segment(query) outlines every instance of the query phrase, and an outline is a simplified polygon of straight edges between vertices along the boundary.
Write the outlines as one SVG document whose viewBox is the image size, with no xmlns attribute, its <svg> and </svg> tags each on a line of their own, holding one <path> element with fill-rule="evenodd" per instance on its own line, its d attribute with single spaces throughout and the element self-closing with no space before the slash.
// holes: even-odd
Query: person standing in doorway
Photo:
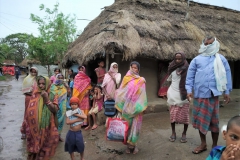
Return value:
<svg viewBox="0 0 240 160">
<path fill-rule="evenodd" d="M 121 80 L 121 75 L 122 74 L 118 73 L 118 64 L 114 62 L 111 65 L 109 70 L 105 75 L 102 85 L 103 92 L 105 96 L 105 97 L 104 101 L 109 100 L 114 100 L 115 98 L 115 92 L 116 90 L 119 86 L 119 84 Z"/>
<path fill-rule="evenodd" d="M 171 75 L 168 77 L 168 81 L 171 81 L 171 84 L 167 92 L 167 102 L 170 106 L 170 119 L 172 131 L 172 135 L 170 136 L 169 141 L 173 142 L 176 140 L 176 136 L 175 125 L 176 123 L 183 124 L 184 124 L 184 128 L 181 139 L 181 143 L 185 143 L 187 142 L 186 135 L 189 123 L 189 102 L 187 99 L 187 92 L 185 88 L 185 84 L 188 66 L 189 66 L 188 62 L 186 60 L 185 54 L 181 52 L 177 52 L 175 55 L 174 59 L 170 64 L 168 68 L 168 75 Z"/>
<path fill-rule="evenodd" d="M 193 114 L 192 123 L 194 128 L 198 129 L 201 141 L 201 145 L 196 148 L 192 151 L 194 154 L 198 154 L 202 152 L 207 150 L 206 135 L 209 130 L 212 134 L 212 149 L 217 145 L 219 134 L 219 96 L 224 95 L 224 99 L 225 103 L 229 103 L 230 99 L 229 95 L 232 89 L 231 71 L 228 62 L 224 56 L 218 53 L 220 47 L 219 43 L 215 37 L 209 36 L 204 39 L 200 47 L 199 52 L 200 54 L 191 61 L 187 74 L 186 83 L 187 96 L 189 101 L 193 98 L 193 105 L 192 116 Z M 194 91 L 194 97 L 192 92 Z"/>
<path fill-rule="evenodd" d="M 104 67 L 103 69 L 104 65 L 105 65 L 103 60 L 99 60 L 98 63 L 98 65 L 99 67 L 95 69 L 95 70 L 97 77 L 97 85 L 101 86 L 102 85 L 105 74 L 106 72 Z"/>
</svg>

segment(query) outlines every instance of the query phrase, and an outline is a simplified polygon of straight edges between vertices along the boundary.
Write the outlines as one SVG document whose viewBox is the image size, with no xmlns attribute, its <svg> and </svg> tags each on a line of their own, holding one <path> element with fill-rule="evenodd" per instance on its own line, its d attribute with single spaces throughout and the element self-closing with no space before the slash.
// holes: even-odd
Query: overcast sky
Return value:
<svg viewBox="0 0 240 160">
<path fill-rule="evenodd" d="M 39 10 L 39 4 L 43 4 L 47 7 L 52 9 L 57 0 L 5 0 L 0 0 L 0 38 L 3 38 L 10 34 L 19 33 L 26 33 L 30 34 L 31 33 L 36 36 L 39 34 L 38 29 L 37 30 L 38 25 L 32 23 L 29 18 L 31 13 L 38 15 L 42 18 L 45 14 L 45 12 Z M 69 14 L 75 14 L 78 19 L 87 19 L 91 20 L 95 18 L 100 14 L 102 10 L 101 10 L 104 6 L 108 6 L 114 3 L 114 0 L 58 0 L 60 4 L 59 9 L 61 11 L 66 15 Z M 233 0 L 229 1 L 223 0 L 195 0 L 196 2 L 209 4 L 213 5 L 222 6 L 240 11 L 240 0 Z M 77 20 L 77 29 L 82 31 L 87 25 L 90 21 Z"/>
</svg>

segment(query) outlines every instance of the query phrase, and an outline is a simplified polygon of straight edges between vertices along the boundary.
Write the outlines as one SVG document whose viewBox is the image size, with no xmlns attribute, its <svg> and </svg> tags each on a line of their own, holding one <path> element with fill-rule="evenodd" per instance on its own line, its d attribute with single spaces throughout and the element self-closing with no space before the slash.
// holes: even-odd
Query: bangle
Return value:
<svg viewBox="0 0 240 160">
<path fill-rule="evenodd" d="M 48 105 L 52 103 L 52 102 L 50 100 L 45 104 Z"/>
</svg>

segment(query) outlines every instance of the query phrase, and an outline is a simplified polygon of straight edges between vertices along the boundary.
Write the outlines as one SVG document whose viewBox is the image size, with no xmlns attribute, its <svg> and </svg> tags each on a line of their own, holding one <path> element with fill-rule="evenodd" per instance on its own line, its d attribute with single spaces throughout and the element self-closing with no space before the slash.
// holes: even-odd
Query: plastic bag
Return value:
<svg viewBox="0 0 240 160">
<path fill-rule="evenodd" d="M 128 122 L 123 120 L 119 118 L 108 118 L 107 124 L 106 135 L 106 139 L 110 141 L 123 142 L 125 145 L 127 141 L 128 131 Z"/>
</svg>

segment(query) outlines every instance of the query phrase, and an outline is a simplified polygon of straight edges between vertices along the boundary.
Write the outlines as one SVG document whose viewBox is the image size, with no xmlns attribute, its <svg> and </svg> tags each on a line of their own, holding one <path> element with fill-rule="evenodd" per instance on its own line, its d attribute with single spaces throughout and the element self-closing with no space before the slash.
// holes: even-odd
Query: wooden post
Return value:
<svg viewBox="0 0 240 160">
<path fill-rule="evenodd" d="M 109 68 L 109 55 L 110 54 L 106 53 L 106 72 L 108 72 Z"/>
</svg>

